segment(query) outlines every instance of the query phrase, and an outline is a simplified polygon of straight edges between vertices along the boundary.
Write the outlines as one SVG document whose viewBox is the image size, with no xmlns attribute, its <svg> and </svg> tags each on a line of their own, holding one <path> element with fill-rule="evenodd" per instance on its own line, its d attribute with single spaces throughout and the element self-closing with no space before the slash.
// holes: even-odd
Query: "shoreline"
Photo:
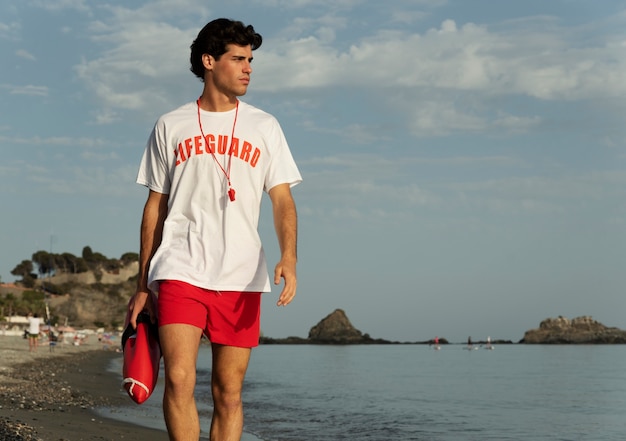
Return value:
<svg viewBox="0 0 626 441">
<path fill-rule="evenodd" d="M 28 342 L 21 337 L 9 336 L 0 336 L 0 438 L 6 441 L 53 441 L 110 440 L 165 441 L 169 438 L 164 431 L 141 426 L 99 415 L 97 409 L 103 407 L 130 408 L 132 403 L 121 388 L 119 377 L 106 369 L 112 360 L 122 355 L 112 350 L 104 350 L 99 343 L 79 345 L 57 345 L 52 352 L 47 345 L 41 345 L 35 353 L 29 352 Z"/>
<path fill-rule="evenodd" d="M 107 441 L 167 441 L 168 437 L 163 424 L 156 427 L 129 421 L 138 407 L 128 396 L 121 385 L 122 375 L 110 369 L 113 362 L 122 364 L 122 353 L 116 351 L 117 345 L 104 345 L 96 341 L 75 346 L 71 344 L 59 344 L 51 350 L 47 344 L 39 346 L 36 352 L 29 352 L 28 341 L 20 336 L 0 335 L 0 441 L 84 441 L 88 440 Z M 256 436 L 244 431 L 241 441 L 261 441 Z M 117 418 L 108 416 L 116 413 L 129 416 Z M 108 409 L 109 413 L 104 415 L 103 409 Z M 203 433 L 201 440 L 207 439 Z"/>
</svg>

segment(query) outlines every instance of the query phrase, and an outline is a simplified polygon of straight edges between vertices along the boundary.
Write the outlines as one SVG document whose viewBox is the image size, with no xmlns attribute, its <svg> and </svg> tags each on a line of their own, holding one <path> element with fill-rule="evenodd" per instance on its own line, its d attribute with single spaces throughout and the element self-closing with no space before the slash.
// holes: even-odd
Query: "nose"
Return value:
<svg viewBox="0 0 626 441">
<path fill-rule="evenodd" d="M 243 68 L 243 72 L 246 73 L 250 74 L 252 71 L 252 67 L 250 62 L 248 61 L 246 61 Z"/>
</svg>

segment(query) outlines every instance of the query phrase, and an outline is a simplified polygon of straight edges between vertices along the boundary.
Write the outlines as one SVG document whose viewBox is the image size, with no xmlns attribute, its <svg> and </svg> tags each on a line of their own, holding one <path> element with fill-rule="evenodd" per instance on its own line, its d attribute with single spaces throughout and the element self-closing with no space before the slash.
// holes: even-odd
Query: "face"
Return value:
<svg viewBox="0 0 626 441">
<path fill-rule="evenodd" d="M 222 55 L 218 61 L 208 54 L 202 55 L 205 68 L 212 72 L 205 74 L 205 81 L 211 81 L 219 91 L 228 96 L 241 96 L 245 94 L 250 81 L 250 76 L 252 72 L 251 63 L 253 58 L 251 46 L 241 46 L 230 44 L 227 47 L 227 52 Z"/>
</svg>

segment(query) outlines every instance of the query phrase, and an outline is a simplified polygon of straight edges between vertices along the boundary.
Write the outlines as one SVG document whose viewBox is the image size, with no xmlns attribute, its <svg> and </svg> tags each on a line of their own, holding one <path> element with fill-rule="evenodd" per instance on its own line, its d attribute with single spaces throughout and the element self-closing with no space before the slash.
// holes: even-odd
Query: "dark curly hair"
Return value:
<svg viewBox="0 0 626 441">
<path fill-rule="evenodd" d="M 253 51 L 261 46 L 262 42 L 262 36 L 255 31 L 252 25 L 245 26 L 242 22 L 224 18 L 219 18 L 210 22 L 200 31 L 190 47 L 191 49 L 190 61 L 191 65 L 190 70 L 198 77 L 203 80 L 205 71 L 202 61 L 202 54 L 209 54 L 217 60 L 227 51 L 226 45 L 233 44 L 244 46 L 251 45 Z"/>
</svg>

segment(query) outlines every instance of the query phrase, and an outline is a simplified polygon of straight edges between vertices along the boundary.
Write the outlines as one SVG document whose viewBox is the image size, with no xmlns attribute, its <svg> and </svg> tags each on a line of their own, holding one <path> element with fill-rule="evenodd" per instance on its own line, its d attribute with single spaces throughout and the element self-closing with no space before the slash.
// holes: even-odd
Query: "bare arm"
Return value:
<svg viewBox="0 0 626 441">
<path fill-rule="evenodd" d="M 156 316 L 156 305 L 154 305 L 153 296 L 149 290 L 147 285 L 149 264 L 151 259 L 161 242 L 163 226 L 167 214 L 168 204 L 168 195 L 155 192 L 150 190 L 144 209 L 141 226 L 140 239 L 139 270 L 136 292 L 129 302 L 128 318 L 133 327 L 136 328 L 136 321 L 137 317 L 142 310 L 146 309 L 154 320 Z"/>
<path fill-rule="evenodd" d="M 281 184 L 274 187 L 268 192 L 273 206 L 273 211 L 274 223 L 281 253 L 281 258 L 275 267 L 274 276 L 274 282 L 277 286 L 283 277 L 285 284 L 277 302 L 277 306 L 286 306 L 292 301 L 296 294 L 297 282 L 296 270 L 297 258 L 297 216 L 295 204 L 291 193 L 289 184 Z"/>
</svg>

